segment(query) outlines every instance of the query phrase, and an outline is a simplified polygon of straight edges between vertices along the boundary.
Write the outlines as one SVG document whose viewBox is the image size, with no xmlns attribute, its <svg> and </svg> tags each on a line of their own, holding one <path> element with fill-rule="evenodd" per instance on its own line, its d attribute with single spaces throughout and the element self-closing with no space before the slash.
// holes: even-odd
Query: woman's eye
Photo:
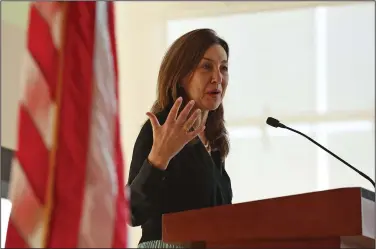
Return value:
<svg viewBox="0 0 376 249">
<path fill-rule="evenodd" d="M 206 63 L 202 65 L 203 68 L 209 70 L 211 69 L 211 65 L 207 63 Z"/>
<path fill-rule="evenodd" d="M 228 72 L 228 66 L 222 66 L 221 69 L 223 71 Z"/>
</svg>

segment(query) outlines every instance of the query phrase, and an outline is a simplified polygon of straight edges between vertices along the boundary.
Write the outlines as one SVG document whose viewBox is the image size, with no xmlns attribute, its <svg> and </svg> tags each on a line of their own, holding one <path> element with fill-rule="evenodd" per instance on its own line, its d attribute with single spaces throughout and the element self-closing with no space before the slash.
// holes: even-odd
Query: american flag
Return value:
<svg viewBox="0 0 376 249">
<path fill-rule="evenodd" d="M 6 248 L 81 248 L 85 247 L 108 248 L 127 248 L 126 220 L 128 215 L 124 187 L 123 161 L 120 142 L 118 84 L 113 2 L 76 1 L 78 2 L 32 2 L 30 8 L 25 67 L 22 72 L 22 94 L 19 105 L 18 145 L 12 168 L 9 197 L 12 203 L 12 209 L 7 233 Z"/>
</svg>

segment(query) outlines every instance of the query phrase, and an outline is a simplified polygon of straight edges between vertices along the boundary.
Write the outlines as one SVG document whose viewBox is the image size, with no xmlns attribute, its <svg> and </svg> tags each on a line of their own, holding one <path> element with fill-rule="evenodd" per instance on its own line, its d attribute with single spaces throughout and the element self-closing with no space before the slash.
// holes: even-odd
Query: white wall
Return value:
<svg viewBox="0 0 376 249">
<path fill-rule="evenodd" d="M 138 2 L 116 2 L 117 26 L 117 36 L 119 59 L 121 107 L 122 139 L 127 166 L 130 161 L 134 142 L 142 124 L 146 118 L 145 112 L 149 110 L 154 100 L 156 87 L 156 81 L 159 64 L 167 46 L 167 25 L 166 20 L 173 18 L 177 19 L 189 17 L 225 15 L 229 13 L 250 12 L 278 9 L 286 9 L 298 7 L 304 5 L 331 4 L 344 4 L 337 2 L 328 3 L 320 2 L 232 2 L 156 2 L 152 3 Z M 2 145 L 11 148 L 15 148 L 16 135 L 17 105 L 20 62 L 22 61 L 22 51 L 24 51 L 24 43 L 28 3 L 12 2 L 2 3 L 2 90 L 1 94 L 2 108 L 1 112 L 2 128 Z M 130 247 L 136 247 L 140 236 L 140 228 L 132 228 L 130 235 Z"/>
<path fill-rule="evenodd" d="M 134 143 L 142 124 L 147 118 L 145 114 L 150 108 L 154 100 L 156 89 L 156 80 L 158 72 L 158 66 L 163 55 L 163 48 L 166 40 L 165 33 L 165 25 L 164 20 L 152 13 L 148 13 L 147 8 L 143 10 L 143 14 L 129 7 L 130 3 L 124 2 L 117 2 L 117 33 L 120 79 L 120 88 L 121 120 L 123 148 L 125 153 L 126 165 L 130 164 L 131 157 Z M 130 228 L 129 238 L 130 240 L 130 247 L 136 247 L 141 235 L 141 228 Z M 127 166 L 126 177 L 129 169 Z"/>
<path fill-rule="evenodd" d="M 17 103 L 20 93 L 20 89 L 19 85 L 20 79 L 20 66 L 21 66 L 25 49 L 25 29 L 14 23 L 1 21 L 1 26 L 1 77 L 1 146 L 13 149 L 16 145 L 17 121 L 18 106 Z"/>
<path fill-rule="evenodd" d="M 8 199 L 2 198 L 1 199 L 1 248 L 5 248 L 5 244 L 6 234 L 8 226 L 9 217 L 10 215 L 12 204 Z"/>
</svg>

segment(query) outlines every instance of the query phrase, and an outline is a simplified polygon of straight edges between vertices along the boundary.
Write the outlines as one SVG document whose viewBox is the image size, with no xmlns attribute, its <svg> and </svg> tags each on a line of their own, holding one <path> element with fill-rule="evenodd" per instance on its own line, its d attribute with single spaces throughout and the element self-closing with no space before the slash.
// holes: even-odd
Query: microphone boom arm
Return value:
<svg viewBox="0 0 376 249">
<path fill-rule="evenodd" d="M 328 153 L 346 165 L 355 171 L 366 179 L 371 182 L 374 187 L 375 187 L 375 182 L 367 175 L 345 161 L 338 156 L 333 153 L 329 150 L 308 136 L 303 133 L 296 130 L 287 126 L 284 125 L 280 127 L 283 128 L 284 128 L 299 134 L 306 138 L 315 144 Z"/>
<path fill-rule="evenodd" d="M 325 151 L 352 169 L 360 175 L 372 183 L 372 184 L 375 188 L 375 181 L 374 181 L 368 176 L 345 161 L 323 146 L 308 136 L 299 131 L 298 131 L 283 124 L 278 120 L 274 118 L 270 117 L 268 117 L 266 121 L 267 124 L 273 127 L 278 128 L 282 128 L 287 129 L 304 137 L 309 140 L 313 143 L 318 146 Z"/>
</svg>

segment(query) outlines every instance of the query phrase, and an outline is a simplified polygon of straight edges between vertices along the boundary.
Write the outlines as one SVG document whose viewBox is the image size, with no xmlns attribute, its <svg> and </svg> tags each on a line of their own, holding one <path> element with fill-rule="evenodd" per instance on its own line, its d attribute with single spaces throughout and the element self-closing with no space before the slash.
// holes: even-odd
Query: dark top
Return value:
<svg viewBox="0 0 376 249">
<path fill-rule="evenodd" d="M 152 147 L 153 137 L 152 128 L 149 119 L 143 126 L 135 143 L 129 175 L 128 184 L 130 188 L 130 195 L 131 217 L 132 226 L 142 226 L 142 236 L 140 243 L 153 240 L 162 240 L 162 214 L 216 206 L 232 203 L 232 192 L 230 179 L 224 168 L 224 164 L 220 159 L 219 151 L 214 151 L 210 155 L 200 140 L 198 139 L 186 145 L 169 163 L 167 170 L 163 171 L 154 167 L 148 162 L 147 157 Z M 169 112 L 165 111 L 156 115 L 160 123 L 163 124 Z"/>
</svg>

